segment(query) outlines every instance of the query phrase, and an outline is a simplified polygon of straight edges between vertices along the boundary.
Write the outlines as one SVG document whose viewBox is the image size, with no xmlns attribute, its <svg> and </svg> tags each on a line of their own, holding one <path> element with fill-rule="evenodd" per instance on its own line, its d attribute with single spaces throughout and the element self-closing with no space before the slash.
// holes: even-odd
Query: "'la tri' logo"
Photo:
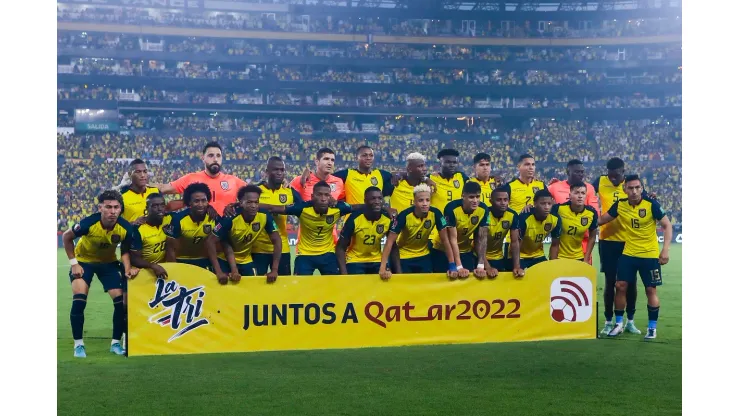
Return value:
<svg viewBox="0 0 740 416">
<path fill-rule="evenodd" d="M 203 301 L 206 294 L 203 285 L 192 289 L 181 286 L 174 280 L 157 279 L 154 299 L 148 304 L 151 309 L 164 308 L 149 318 L 150 323 L 156 323 L 162 326 L 168 326 L 176 333 L 169 338 L 168 343 L 199 327 L 209 324 L 209 321 L 201 316 L 203 309 Z"/>
</svg>

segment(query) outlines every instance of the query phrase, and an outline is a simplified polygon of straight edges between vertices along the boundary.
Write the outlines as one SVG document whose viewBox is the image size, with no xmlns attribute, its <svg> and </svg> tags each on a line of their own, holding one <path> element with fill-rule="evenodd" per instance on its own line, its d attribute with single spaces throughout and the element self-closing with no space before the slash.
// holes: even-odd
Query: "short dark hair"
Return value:
<svg viewBox="0 0 740 416">
<path fill-rule="evenodd" d="M 320 181 L 315 184 L 313 189 L 316 190 L 316 189 L 321 187 L 324 188 L 329 188 L 331 191 L 331 186 L 325 181 Z"/>
<path fill-rule="evenodd" d="M 625 183 L 630 181 L 634 181 L 636 180 L 641 182 L 639 175 L 635 174 L 625 175 Z"/>
<path fill-rule="evenodd" d="M 567 167 L 570 167 L 576 165 L 583 165 L 583 162 L 577 159 L 572 159 L 567 163 Z"/>
<path fill-rule="evenodd" d="M 214 141 L 209 141 L 203 148 L 202 153 L 206 155 L 207 149 L 212 148 L 218 148 L 223 154 L 223 150 L 222 147 L 218 142 Z"/>
<path fill-rule="evenodd" d="M 371 192 L 381 192 L 381 196 L 382 194 L 382 190 L 379 188 L 375 186 L 371 186 L 365 189 L 364 196 L 367 197 L 367 195 Z"/>
<path fill-rule="evenodd" d="M 186 187 L 183 193 L 183 201 L 185 206 L 189 206 L 191 202 L 192 196 L 194 193 L 201 192 L 206 194 L 207 201 L 211 202 L 211 193 L 210 189 L 207 184 L 198 182 L 190 184 Z"/>
<path fill-rule="evenodd" d="M 325 147 L 320 149 L 319 149 L 317 153 L 316 154 L 316 159 L 320 159 L 324 156 L 323 155 L 328 153 L 329 154 L 335 155 L 335 153 L 332 149 Z"/>
<path fill-rule="evenodd" d="M 439 151 L 437 155 L 437 159 L 440 159 L 445 156 L 452 156 L 459 157 L 459 153 L 457 150 L 453 149 L 443 149 Z"/>
<path fill-rule="evenodd" d="M 523 160 L 531 158 L 532 159 L 534 159 L 534 157 L 530 154 L 525 153 L 525 154 L 520 155 L 519 159 L 518 160 L 517 164 L 521 163 Z"/>
<path fill-rule="evenodd" d="M 164 200 L 164 196 L 160 193 L 151 193 L 153 194 L 149 194 L 146 198 L 146 201 L 147 203 L 152 200 L 156 198 L 163 198 Z"/>
<path fill-rule="evenodd" d="M 98 196 L 98 203 L 102 204 L 106 201 L 110 201 L 114 200 L 118 202 L 123 208 L 123 199 L 121 195 L 118 191 L 112 190 L 107 190 L 103 192 Z"/>
<path fill-rule="evenodd" d="M 271 162 L 284 162 L 282 158 L 278 156 L 273 156 L 269 158 L 268 158 L 267 162 L 268 164 Z"/>
<path fill-rule="evenodd" d="M 544 189 L 537 191 L 534 195 L 534 202 L 542 198 L 548 197 L 552 197 L 551 193 L 546 189 Z"/>
<path fill-rule="evenodd" d="M 506 193 L 510 198 L 510 193 L 508 189 L 508 188 L 503 187 L 499 186 L 492 191 L 492 195 L 496 193 Z"/>
<path fill-rule="evenodd" d="M 570 188 L 571 190 L 575 188 L 587 188 L 586 184 L 584 182 L 578 181 L 576 181 L 570 184 Z"/>
<path fill-rule="evenodd" d="M 360 145 L 356 150 L 356 154 L 358 154 L 362 151 L 366 149 L 371 150 L 373 149 L 368 145 Z"/>
<path fill-rule="evenodd" d="M 237 195 L 237 201 L 241 201 L 242 198 L 248 193 L 254 193 L 258 194 L 258 196 L 262 193 L 261 188 L 255 185 L 247 185 L 240 188 Z"/>
<path fill-rule="evenodd" d="M 129 169 L 132 169 L 135 165 L 142 164 L 146 164 L 146 162 L 141 159 L 137 158 L 128 163 L 130 164 L 128 165 Z"/>
<path fill-rule="evenodd" d="M 491 157 L 489 154 L 485 153 L 479 153 L 474 156 L 473 163 L 476 164 L 483 160 L 490 162 L 491 161 Z"/>
<path fill-rule="evenodd" d="M 614 170 L 618 169 L 626 167 L 625 166 L 625 164 L 623 160 L 619 158 L 616 157 L 611 159 L 607 162 L 606 166 L 608 170 Z"/>
<path fill-rule="evenodd" d="M 464 184 L 462 191 L 463 194 L 470 194 L 481 193 L 481 187 L 478 183 L 470 181 L 469 181 Z"/>
</svg>

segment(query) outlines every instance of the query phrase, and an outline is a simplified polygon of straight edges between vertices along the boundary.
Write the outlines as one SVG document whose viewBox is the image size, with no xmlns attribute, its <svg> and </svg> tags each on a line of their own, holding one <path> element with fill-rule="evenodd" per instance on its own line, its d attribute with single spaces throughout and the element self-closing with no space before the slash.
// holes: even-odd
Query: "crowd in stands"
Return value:
<svg viewBox="0 0 740 416">
<path fill-rule="evenodd" d="M 119 183 L 124 172 L 127 160 L 137 157 L 147 160 L 153 173 L 151 183 L 168 182 L 184 174 L 203 169 L 199 160 L 202 144 L 215 138 L 223 144 L 225 157 L 224 170 L 250 181 L 259 181 L 267 155 L 278 155 L 286 160 L 290 176 L 299 175 L 306 166 L 313 166 L 314 151 L 324 146 L 335 149 L 338 169 L 355 166 L 355 148 L 368 142 L 376 151 L 376 166 L 392 171 L 403 169 L 405 156 L 414 150 L 427 155 L 429 170 L 438 169 L 434 156 L 439 149 L 451 146 L 461 152 L 461 168 L 472 175 L 472 156 L 481 151 L 491 153 L 494 172 L 507 181 L 516 176 L 516 156 L 525 152 L 535 154 L 538 164 L 538 176 L 547 182 L 551 177 L 564 178 L 566 161 L 577 157 L 586 163 L 590 179 L 603 172 L 605 161 L 611 157 L 621 157 L 626 161 L 629 172 L 637 172 L 645 178 L 648 187 L 659 195 L 659 199 L 674 223 L 681 223 L 681 120 L 651 120 L 608 122 L 564 121 L 545 119 L 531 120 L 519 128 L 497 128 L 491 120 L 481 120 L 471 127 L 497 133 L 495 140 L 489 137 L 472 140 L 421 140 L 418 132 L 446 128 L 443 123 L 405 117 L 397 120 L 389 119 L 378 123 L 383 131 L 376 135 L 345 134 L 334 138 L 315 136 L 281 137 L 281 132 L 328 128 L 332 123 L 325 119 L 313 123 L 286 119 L 243 119 L 238 122 L 261 134 L 245 137 L 222 137 L 207 132 L 197 135 L 169 135 L 165 132 L 77 135 L 58 134 L 58 218 L 60 230 L 95 210 L 94 198 L 101 190 Z M 198 119 L 185 118 L 175 122 L 193 129 L 203 127 Z"/>
<path fill-rule="evenodd" d="M 615 47 L 553 48 L 529 48 L 444 45 L 415 45 L 372 43 L 335 44 L 307 42 L 288 42 L 251 40 L 158 37 L 149 35 L 144 36 L 71 32 L 58 32 L 58 49 L 75 48 L 94 50 L 146 50 L 170 52 L 185 52 L 196 56 L 218 54 L 232 56 L 319 57 L 334 58 L 399 59 L 432 60 L 473 60 L 502 62 L 583 62 L 625 60 L 630 61 L 652 61 L 681 58 L 681 44 Z"/>
<path fill-rule="evenodd" d="M 293 15 L 286 13 L 275 13 L 223 11 L 151 9 L 128 7 L 115 7 L 57 4 L 57 17 L 59 21 L 71 21 L 148 26 L 157 26 L 235 30 L 249 30 L 374 35 L 417 36 L 437 36 L 527 38 L 637 37 L 681 33 L 682 23 L 680 17 L 619 20 L 594 22 L 590 28 L 573 28 L 561 21 L 550 21 L 544 27 L 526 22 L 503 22 L 487 20 L 480 20 L 465 26 L 461 20 L 399 19 L 383 19 L 371 17 L 357 18 L 338 18 L 330 16 L 310 16 L 304 20 L 301 15 Z"/>
<path fill-rule="evenodd" d="M 174 67 L 161 61 L 133 62 L 129 60 L 90 58 L 73 58 L 69 65 L 61 65 L 58 70 L 66 73 L 86 75 L 110 75 L 202 79 L 274 80 L 283 81 L 307 81 L 335 83 L 374 83 L 428 85 L 466 85 L 523 86 L 544 85 L 555 86 L 600 85 L 636 85 L 680 84 L 682 80 L 682 71 L 674 69 L 667 71 L 640 71 L 631 73 L 609 70 L 587 70 L 559 71 L 529 70 L 516 71 L 449 69 L 412 70 L 400 68 L 386 68 L 369 71 L 353 70 L 341 68 L 317 68 L 304 66 L 246 65 L 242 70 L 228 69 L 216 64 L 184 62 L 178 62 Z"/>
</svg>

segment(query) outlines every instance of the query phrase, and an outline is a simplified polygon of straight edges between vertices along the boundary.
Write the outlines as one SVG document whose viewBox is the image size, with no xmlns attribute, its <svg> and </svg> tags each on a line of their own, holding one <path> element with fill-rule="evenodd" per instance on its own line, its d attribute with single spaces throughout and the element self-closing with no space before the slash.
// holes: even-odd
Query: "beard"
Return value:
<svg viewBox="0 0 740 416">
<path fill-rule="evenodd" d="M 213 163 L 215 164 L 208 165 L 207 168 L 210 173 L 215 174 L 219 173 L 221 168 L 219 164 Z"/>
</svg>

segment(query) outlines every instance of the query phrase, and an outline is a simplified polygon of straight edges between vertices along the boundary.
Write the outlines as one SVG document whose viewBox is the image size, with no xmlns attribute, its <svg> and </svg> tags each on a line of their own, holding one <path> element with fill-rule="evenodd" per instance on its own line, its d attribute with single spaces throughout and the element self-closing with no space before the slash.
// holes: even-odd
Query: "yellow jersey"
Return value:
<svg viewBox="0 0 740 416">
<path fill-rule="evenodd" d="M 134 230 L 131 248 L 132 251 L 140 251 L 143 259 L 150 263 L 156 264 L 161 263 L 165 260 L 166 248 L 166 241 L 167 237 L 164 231 L 165 227 L 170 224 L 172 216 L 168 214 L 163 219 L 161 226 L 155 226 L 145 223 L 138 226 L 134 226 Z"/>
<path fill-rule="evenodd" d="M 509 194 L 510 200 L 509 207 L 519 214 L 526 205 L 533 205 L 534 198 L 534 194 L 540 190 L 547 189 L 544 183 L 539 180 L 534 180 L 527 185 L 518 178 L 509 182 L 503 186 Z"/>
<path fill-rule="evenodd" d="M 479 227 L 488 227 L 488 207 L 481 202 L 478 207 L 469 214 L 463 212 L 463 202 L 461 198 L 460 200 L 449 202 L 445 208 L 444 215 L 448 227 L 455 227 L 457 230 L 457 243 L 460 254 L 472 252 L 474 235 Z M 444 252 L 444 246 L 438 233 L 432 239 L 434 248 Z M 450 243 L 455 244 L 455 242 Z"/>
<path fill-rule="evenodd" d="M 239 265 L 248 264 L 252 262 L 252 249 L 258 238 L 263 235 L 269 235 L 278 230 L 272 215 L 268 213 L 258 212 L 251 221 L 247 221 L 244 217 L 242 207 L 237 209 L 234 217 L 224 217 L 219 220 L 213 230 L 213 234 L 217 236 L 220 241 L 224 241 L 229 243 L 233 249 L 235 261 Z M 219 253 L 219 257 L 223 260 L 227 260 L 224 253 Z"/>
<path fill-rule="evenodd" d="M 519 215 L 520 248 L 520 258 L 525 259 L 531 259 L 545 256 L 544 251 L 544 241 L 546 236 L 550 235 L 554 238 L 560 238 L 561 230 L 561 219 L 551 213 L 542 221 L 538 221 L 535 217 L 533 211 Z"/>
<path fill-rule="evenodd" d="M 390 197 L 390 204 L 391 208 L 396 210 L 397 212 L 401 212 L 405 209 L 414 205 L 414 201 L 413 190 L 414 186 L 412 186 L 405 180 L 400 180 L 398 185 L 393 188 L 392 193 Z"/>
<path fill-rule="evenodd" d="M 75 257 L 79 262 L 86 263 L 112 263 L 118 261 L 116 254 L 116 250 L 119 243 L 122 245 L 122 252 L 130 248 L 133 231 L 131 224 L 121 217 L 119 217 L 112 230 L 107 230 L 102 226 L 100 213 L 96 213 L 83 219 L 72 228 L 75 237 L 79 238 L 74 251 Z"/>
<path fill-rule="evenodd" d="M 558 258 L 580 260 L 584 258 L 583 246 L 583 242 L 586 231 L 593 232 L 596 230 L 598 223 L 598 215 L 593 207 L 586 205 L 584 211 L 577 213 L 572 210 L 570 204 L 555 204 L 551 210 L 551 214 L 558 216 L 561 221 L 561 232 Z"/>
<path fill-rule="evenodd" d="M 624 181 L 617 185 L 613 185 L 606 175 L 602 175 L 593 182 L 594 188 L 599 198 L 602 212 L 622 199 L 626 199 L 627 196 L 623 189 Z M 624 242 L 627 234 L 626 229 L 627 228 L 622 218 L 618 218 L 613 221 L 599 227 L 599 240 L 616 241 Z"/>
<path fill-rule="evenodd" d="M 391 227 L 391 232 L 398 234 L 396 242 L 399 249 L 400 259 L 407 259 L 421 257 L 430 253 L 429 248 L 428 241 L 433 229 L 439 231 L 447 227 L 444 217 L 440 211 L 434 207 L 430 207 L 430 211 L 426 213 L 423 217 L 417 217 L 414 213 L 414 207 L 410 207 L 398 213 Z"/>
<path fill-rule="evenodd" d="M 336 224 L 342 215 L 351 213 L 351 206 L 344 202 L 338 201 L 335 207 L 329 207 L 326 214 L 320 214 L 316 212 L 311 202 L 303 203 L 297 203 L 284 209 L 287 215 L 296 215 L 299 219 L 299 230 L 298 242 L 296 248 L 296 255 L 307 255 L 314 256 L 329 253 L 334 253 L 335 248 L 334 233 Z"/>
<path fill-rule="evenodd" d="M 140 194 L 135 192 L 128 186 L 121 189 L 121 193 L 123 200 L 123 209 L 121 216 L 128 222 L 132 223 L 141 216 L 145 216 L 146 204 L 146 199 L 150 194 L 159 193 L 158 188 L 147 186 L 145 192 Z"/>
<path fill-rule="evenodd" d="M 374 186 L 381 189 L 383 196 L 390 196 L 393 192 L 393 186 L 391 183 L 391 173 L 384 170 L 377 169 L 373 169 L 369 174 L 365 174 L 356 169 L 346 169 L 333 173 L 333 176 L 339 178 L 344 182 L 345 194 L 345 201 L 351 205 L 358 205 L 364 203 L 364 193 L 367 188 Z"/>
<path fill-rule="evenodd" d="M 216 224 L 216 219 L 211 218 L 207 213 L 204 220 L 196 223 L 190 216 L 190 208 L 185 208 L 172 214 L 172 218 L 170 224 L 164 227 L 165 234 L 170 238 L 179 240 L 179 248 L 176 254 L 177 259 L 195 260 L 208 258 L 207 250 L 204 243 L 205 238 L 211 234 Z"/>
<path fill-rule="evenodd" d="M 660 253 L 660 247 L 657 238 L 656 230 L 657 232 L 656 222 L 661 220 L 665 215 L 665 213 L 656 200 L 643 197 L 639 204 L 632 206 L 627 199 L 621 199 L 608 210 L 608 214 L 615 218 L 620 219 L 627 224 L 625 235 L 625 247 L 623 251 L 623 255 L 641 258 L 658 258 Z"/>
<path fill-rule="evenodd" d="M 264 181 L 259 186 L 262 191 L 259 201 L 262 204 L 281 206 L 288 206 L 302 201 L 298 192 L 291 188 L 282 186 L 277 190 L 271 190 Z M 290 246 L 288 241 L 287 222 L 287 215 L 273 215 L 274 222 L 277 226 L 282 242 L 282 253 L 290 253 Z M 273 245 L 267 233 L 259 233 L 252 249 L 253 253 L 273 254 Z"/>
<path fill-rule="evenodd" d="M 382 254 L 381 245 L 381 240 L 389 233 L 391 220 L 386 214 L 381 213 L 380 218 L 374 221 L 369 220 L 362 211 L 350 214 L 341 231 L 341 237 L 347 240 L 349 244 L 346 254 L 346 263 L 377 263 L 381 261 Z"/>
<path fill-rule="evenodd" d="M 494 216 L 493 212 L 489 210 L 488 220 L 489 234 L 488 234 L 486 258 L 489 260 L 500 260 L 504 258 L 503 246 L 505 241 L 509 235 L 511 229 L 518 229 L 519 215 L 513 210 L 508 208 L 501 217 Z"/>
<path fill-rule="evenodd" d="M 462 189 L 464 184 L 469 178 L 463 173 L 457 172 L 449 179 L 444 179 L 438 174 L 431 174 L 430 179 L 436 183 L 436 191 L 432 196 L 431 201 L 431 205 L 436 208 L 442 213 L 448 203 L 462 198 Z"/>
<path fill-rule="evenodd" d="M 490 202 L 493 190 L 496 188 L 497 184 L 494 178 L 490 177 L 487 181 L 481 181 L 475 177 L 471 177 L 468 181 L 479 184 L 481 187 L 481 201 L 488 203 Z"/>
</svg>

